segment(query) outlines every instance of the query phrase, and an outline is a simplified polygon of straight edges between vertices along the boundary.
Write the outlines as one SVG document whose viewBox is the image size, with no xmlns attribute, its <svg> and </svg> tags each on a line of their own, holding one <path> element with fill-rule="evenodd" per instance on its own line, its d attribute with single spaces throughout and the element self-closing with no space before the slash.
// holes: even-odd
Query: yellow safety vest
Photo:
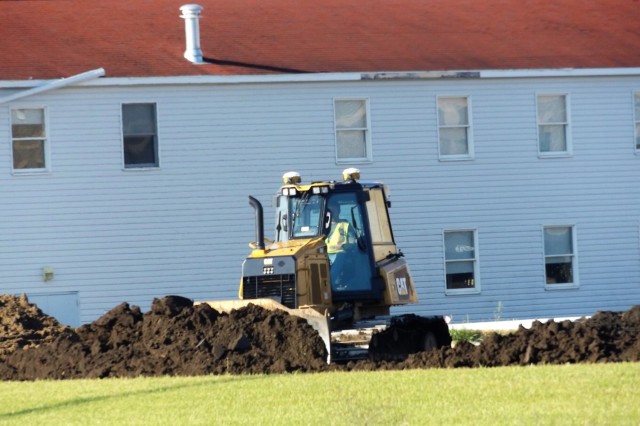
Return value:
<svg viewBox="0 0 640 426">
<path fill-rule="evenodd" d="M 335 224 L 333 230 L 326 240 L 327 248 L 327 252 L 330 254 L 343 252 L 343 245 L 348 242 L 349 223 L 345 222 L 340 222 Z"/>
</svg>

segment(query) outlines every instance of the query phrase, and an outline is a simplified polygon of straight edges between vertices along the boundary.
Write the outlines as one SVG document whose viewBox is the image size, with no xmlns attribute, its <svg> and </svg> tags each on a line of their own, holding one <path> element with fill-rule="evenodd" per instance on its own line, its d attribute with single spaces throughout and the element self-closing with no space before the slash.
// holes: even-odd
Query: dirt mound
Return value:
<svg viewBox="0 0 640 426">
<path fill-rule="evenodd" d="M 63 335 L 70 336 L 74 334 L 72 329 L 59 323 L 55 319 L 44 314 L 37 306 L 30 304 L 25 296 L 16 297 L 7 295 L 0 295 L 0 361 L 7 355 L 16 351 L 52 342 L 59 336 Z"/>
<path fill-rule="evenodd" d="M 598 362 L 640 362 L 640 304 L 625 312 L 599 312 L 590 318 L 581 320 L 556 322 L 552 320 L 542 323 L 536 320 L 528 330 L 521 326 L 516 332 L 505 334 L 493 333 L 487 334 L 478 346 L 464 342 L 435 351 L 418 353 L 409 356 L 405 361 L 398 363 L 361 363 L 353 368 L 366 369 L 490 367 L 538 364 L 593 363 Z"/>
<path fill-rule="evenodd" d="M 0 296 L 0 380 L 17 380 L 220 374 L 253 374 L 339 370 L 368 370 L 422 368 L 491 367 L 512 365 L 640 361 L 640 304 L 626 312 L 599 312 L 588 320 L 536 323 L 529 329 L 522 328 L 511 334 L 488 334 L 479 346 L 466 343 L 415 354 L 402 361 L 359 361 L 326 366 L 326 349 L 318 334 L 303 320 L 281 311 L 269 311 L 252 304 L 229 314 L 219 313 L 206 304 L 194 305 L 191 300 L 178 296 L 170 296 L 154 300 L 149 312 L 143 314 L 138 307 L 122 303 L 94 322 L 74 329 L 62 325 L 29 303 L 25 297 Z"/>
<path fill-rule="evenodd" d="M 296 371 L 319 371 L 325 368 L 326 352 L 324 344 L 316 332 L 303 320 L 281 311 L 269 311 L 254 305 L 226 314 L 221 314 L 205 304 L 194 306 L 191 300 L 176 295 L 154 300 L 150 311 L 143 314 L 138 307 L 124 303 L 117 306 L 93 323 L 82 326 L 75 330 L 64 328 L 60 333 L 61 325 L 35 308 L 23 310 L 22 322 L 47 322 L 53 330 L 47 339 L 30 339 L 31 334 L 22 336 L 18 339 L 30 342 L 19 347 L 12 345 L 0 356 L 0 379 L 9 380 L 122 377 L 169 375 L 192 375 L 234 373 L 278 373 Z M 24 305 L 26 298 L 8 300 L 0 309 L 0 316 L 5 319 L 5 311 L 15 311 L 14 305 Z M 12 333 L 19 334 L 19 328 L 15 327 L 0 335 L 0 343 L 7 339 L 16 340 Z"/>
</svg>

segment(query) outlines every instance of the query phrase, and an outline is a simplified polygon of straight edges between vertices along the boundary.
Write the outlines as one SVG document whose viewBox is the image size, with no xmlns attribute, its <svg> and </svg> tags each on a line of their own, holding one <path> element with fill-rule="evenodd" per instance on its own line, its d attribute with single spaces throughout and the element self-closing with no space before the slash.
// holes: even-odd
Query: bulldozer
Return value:
<svg viewBox="0 0 640 426">
<path fill-rule="evenodd" d="M 389 213 L 391 205 L 388 188 L 384 183 L 360 181 L 360 170 L 352 168 L 343 171 L 341 180 L 319 181 L 303 184 L 300 173 L 286 172 L 279 193 L 274 197 L 275 221 L 273 240 L 265 238 L 263 206 L 257 199 L 250 196 L 248 201 L 255 211 L 256 242 L 249 243 L 252 250 L 243 263 L 238 301 L 206 302 L 219 311 L 227 312 L 252 303 L 271 310 L 280 309 L 304 319 L 317 331 L 327 347 L 327 362 L 338 362 L 365 358 L 398 360 L 406 358 L 409 354 L 450 345 L 451 340 L 446 319 L 441 316 L 427 317 L 410 314 L 391 316 L 391 307 L 418 303 L 418 298 L 407 262 L 395 243 Z"/>
</svg>

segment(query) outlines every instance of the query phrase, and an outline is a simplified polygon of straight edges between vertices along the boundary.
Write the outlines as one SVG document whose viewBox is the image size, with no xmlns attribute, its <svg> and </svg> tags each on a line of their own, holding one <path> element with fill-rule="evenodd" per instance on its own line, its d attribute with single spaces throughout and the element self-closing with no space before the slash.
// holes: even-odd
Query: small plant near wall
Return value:
<svg viewBox="0 0 640 426">
<path fill-rule="evenodd" d="M 477 343 L 481 341 L 482 337 L 482 333 L 478 330 L 462 329 L 450 329 L 450 334 L 453 342 L 464 342 Z"/>
</svg>

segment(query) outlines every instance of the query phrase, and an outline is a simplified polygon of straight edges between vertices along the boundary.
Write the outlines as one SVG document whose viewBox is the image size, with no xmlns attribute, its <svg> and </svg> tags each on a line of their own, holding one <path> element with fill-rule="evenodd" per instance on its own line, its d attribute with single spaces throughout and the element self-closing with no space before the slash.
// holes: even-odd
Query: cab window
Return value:
<svg viewBox="0 0 640 426">
<path fill-rule="evenodd" d="M 321 216 L 323 204 L 323 198 L 318 195 L 305 196 L 299 197 L 291 197 L 289 203 L 289 209 L 292 226 L 291 238 L 308 238 L 318 236 L 321 229 Z"/>
</svg>

